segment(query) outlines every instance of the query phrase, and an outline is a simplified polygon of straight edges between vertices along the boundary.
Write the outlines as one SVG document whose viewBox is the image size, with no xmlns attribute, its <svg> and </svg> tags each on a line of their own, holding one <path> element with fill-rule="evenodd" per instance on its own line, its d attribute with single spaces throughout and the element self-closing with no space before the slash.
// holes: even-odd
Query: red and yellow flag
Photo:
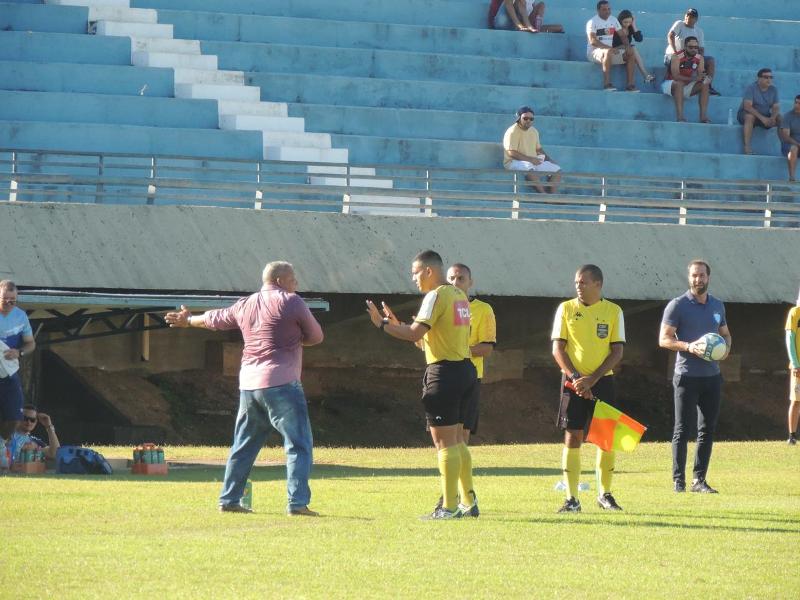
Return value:
<svg viewBox="0 0 800 600">
<path fill-rule="evenodd" d="M 641 424 L 605 402 L 597 400 L 587 436 L 586 441 L 594 444 L 605 451 L 620 450 L 631 453 L 637 446 L 647 428 Z"/>
</svg>

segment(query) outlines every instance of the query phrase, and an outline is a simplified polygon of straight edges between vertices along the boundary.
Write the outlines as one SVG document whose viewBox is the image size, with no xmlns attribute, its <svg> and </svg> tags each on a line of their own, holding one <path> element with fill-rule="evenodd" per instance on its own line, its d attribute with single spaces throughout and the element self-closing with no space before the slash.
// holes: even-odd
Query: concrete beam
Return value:
<svg viewBox="0 0 800 600">
<path fill-rule="evenodd" d="M 4 249 L 0 261 L 0 278 L 12 278 L 21 286 L 154 290 L 190 290 L 242 292 L 259 288 L 261 268 L 269 260 L 285 259 L 295 263 L 302 290 L 317 293 L 415 293 L 409 275 L 411 258 L 421 249 L 434 248 L 449 262 L 462 261 L 474 268 L 479 293 L 498 296 L 565 297 L 573 295 L 572 275 L 578 265 L 592 261 L 604 269 L 609 298 L 664 300 L 685 290 L 685 266 L 691 258 L 703 257 L 713 265 L 712 291 L 728 302 L 775 303 L 796 299 L 796 265 L 800 263 L 800 235 L 797 230 L 546 221 L 463 218 L 418 218 L 359 216 L 325 213 L 241 210 L 220 208 L 152 207 L 4 203 L 0 205 L 0 235 Z"/>
</svg>

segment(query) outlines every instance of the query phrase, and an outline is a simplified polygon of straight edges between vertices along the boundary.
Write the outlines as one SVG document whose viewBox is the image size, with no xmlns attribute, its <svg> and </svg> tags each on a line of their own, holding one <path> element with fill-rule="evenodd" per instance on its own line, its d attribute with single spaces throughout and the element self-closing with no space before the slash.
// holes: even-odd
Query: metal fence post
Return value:
<svg viewBox="0 0 800 600">
<path fill-rule="evenodd" d="M 512 201 L 511 219 L 518 219 L 519 215 L 520 203 L 518 193 L 519 193 L 518 178 L 518 172 L 514 170 L 513 175 L 513 191 L 514 197 Z"/>
<path fill-rule="evenodd" d="M 150 176 L 151 182 L 147 188 L 147 196 L 146 205 L 153 205 L 155 201 L 156 192 L 156 188 L 155 181 L 157 174 L 157 161 L 155 156 L 152 156 L 150 163 Z"/>
<path fill-rule="evenodd" d="M 352 197 L 350 187 L 350 167 L 349 163 L 345 165 L 345 185 L 346 189 L 343 198 L 343 207 L 342 212 L 345 214 L 351 214 L 351 209 Z"/>
<path fill-rule="evenodd" d="M 99 204 L 104 202 L 104 186 L 101 181 L 96 184 L 95 203 Z M 98 156 L 98 177 L 102 178 L 104 174 L 104 157 L 102 154 Z"/>
<path fill-rule="evenodd" d="M 261 170 L 262 164 L 260 160 L 256 164 L 257 173 L 256 171 L 257 179 L 257 189 L 255 193 L 254 209 L 261 210 L 263 206 L 263 193 L 261 187 L 262 180 L 261 175 Z"/>
<path fill-rule="evenodd" d="M 679 209 L 679 217 L 678 221 L 679 225 L 686 225 L 687 219 L 687 208 L 682 205 Z M 685 199 L 686 182 L 681 179 L 680 184 L 681 193 L 680 191 L 680 198 L 681 202 L 684 202 L 686 198 Z"/>
<path fill-rule="evenodd" d="M 9 202 L 16 202 L 17 200 L 18 181 L 12 176 L 18 173 L 18 169 L 17 160 L 18 153 L 15 151 L 11 151 L 11 171 L 12 177 L 10 182 L 9 195 Z"/>
<path fill-rule="evenodd" d="M 605 202 L 601 202 L 599 209 L 598 222 L 605 222 L 606 219 L 607 205 Z M 606 179 L 603 175 L 601 178 L 601 198 L 606 198 Z"/>
<path fill-rule="evenodd" d="M 424 212 L 425 216 L 433 216 L 433 199 L 431 193 L 431 183 L 430 170 L 425 170 L 425 187 L 426 191 L 425 202 L 425 208 Z"/>
<path fill-rule="evenodd" d="M 769 208 L 771 200 L 772 192 L 772 187 L 771 183 L 766 183 L 766 207 L 764 213 L 764 227 L 767 228 L 771 227 L 771 220 L 772 212 L 770 208 Z"/>
</svg>

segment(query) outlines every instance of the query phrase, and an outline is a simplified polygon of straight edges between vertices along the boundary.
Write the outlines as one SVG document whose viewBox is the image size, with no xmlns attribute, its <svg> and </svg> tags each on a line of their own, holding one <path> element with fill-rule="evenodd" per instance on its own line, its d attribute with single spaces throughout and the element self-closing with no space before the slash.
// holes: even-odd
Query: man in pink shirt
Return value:
<svg viewBox="0 0 800 600">
<path fill-rule="evenodd" d="M 302 347 L 320 344 L 323 339 L 322 329 L 301 297 L 296 294 L 297 282 L 292 265 L 287 262 L 277 261 L 266 264 L 262 277 L 264 284 L 260 291 L 240 300 L 228 308 L 208 311 L 194 317 L 184 305 L 179 312 L 166 313 L 165 320 L 173 327 L 197 327 L 215 330 L 239 329 L 245 339 L 240 372 L 240 403 L 231 451 L 228 459 L 219 506 L 222 512 L 253 512 L 240 504 L 246 482 L 259 451 L 266 441 L 270 423 L 283 437 L 287 463 L 288 515 L 319 516 L 308 508 L 311 494 L 308 481 L 313 459 L 313 442 L 305 395 L 301 383 Z"/>
</svg>

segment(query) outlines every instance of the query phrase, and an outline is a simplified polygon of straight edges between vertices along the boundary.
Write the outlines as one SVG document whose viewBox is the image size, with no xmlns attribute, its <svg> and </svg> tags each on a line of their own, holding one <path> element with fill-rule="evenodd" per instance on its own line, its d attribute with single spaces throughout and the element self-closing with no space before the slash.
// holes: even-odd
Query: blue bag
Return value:
<svg viewBox="0 0 800 600">
<path fill-rule="evenodd" d="M 57 465 L 56 472 L 62 474 L 95 474 L 110 475 L 113 471 L 110 465 L 104 457 L 99 453 L 93 450 L 76 446 L 62 446 L 58 449 L 56 459 Z"/>
</svg>

